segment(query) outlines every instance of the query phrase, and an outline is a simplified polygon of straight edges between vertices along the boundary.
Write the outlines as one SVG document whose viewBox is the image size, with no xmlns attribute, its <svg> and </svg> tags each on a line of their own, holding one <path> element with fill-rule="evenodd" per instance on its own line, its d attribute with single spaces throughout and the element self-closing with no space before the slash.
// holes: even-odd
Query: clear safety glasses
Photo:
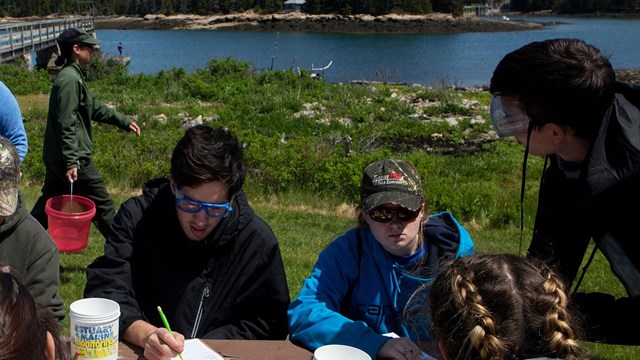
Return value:
<svg viewBox="0 0 640 360">
<path fill-rule="evenodd" d="M 490 107 L 490 114 L 493 127 L 499 137 L 505 137 L 517 135 L 526 135 L 528 131 L 530 120 L 521 106 L 518 101 L 509 97 L 501 96 L 498 94 L 493 95 Z"/>
</svg>

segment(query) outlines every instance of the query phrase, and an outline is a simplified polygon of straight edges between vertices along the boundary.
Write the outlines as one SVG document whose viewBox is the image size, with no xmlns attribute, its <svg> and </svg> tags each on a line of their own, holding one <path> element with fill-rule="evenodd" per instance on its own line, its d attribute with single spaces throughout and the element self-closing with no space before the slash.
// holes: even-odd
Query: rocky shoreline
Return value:
<svg viewBox="0 0 640 360">
<path fill-rule="evenodd" d="M 407 15 L 390 14 L 381 16 L 361 15 L 315 15 L 296 13 L 289 13 L 262 15 L 249 12 L 247 13 L 209 16 L 183 15 L 166 16 L 162 15 L 147 15 L 143 17 L 96 17 L 95 24 L 97 29 L 118 29 L 122 30 L 135 29 L 157 30 L 193 29 L 286 32 L 290 31 L 309 32 L 361 33 L 421 33 L 434 34 L 474 32 L 514 31 L 531 30 L 541 28 L 546 24 L 537 22 L 497 20 L 473 16 L 454 17 L 449 14 Z"/>
</svg>

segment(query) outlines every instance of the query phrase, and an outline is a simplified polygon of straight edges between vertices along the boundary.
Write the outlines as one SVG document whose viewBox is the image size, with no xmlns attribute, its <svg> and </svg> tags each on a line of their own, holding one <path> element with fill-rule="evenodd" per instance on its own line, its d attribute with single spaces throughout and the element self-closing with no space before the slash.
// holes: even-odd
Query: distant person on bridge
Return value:
<svg viewBox="0 0 640 360">
<path fill-rule="evenodd" d="M 82 29 L 70 28 L 63 31 L 57 39 L 61 54 L 56 60 L 56 65 L 64 65 L 53 83 L 49 103 L 49 109 L 43 147 L 43 159 L 46 171 L 42 193 L 31 213 L 46 229 L 48 224 L 45 208 L 46 201 L 52 197 L 69 193 L 73 184 L 74 193 L 90 198 L 96 204 L 96 214 L 93 221 L 101 233 L 105 235 L 115 214 L 114 203 L 106 189 L 102 178 L 91 158 L 93 152 L 91 120 L 117 126 L 122 129 L 131 131 L 140 136 L 140 127 L 125 115 L 114 110 L 97 100 L 90 94 L 85 82 L 86 73 L 83 67 L 89 64 L 96 46 L 101 42 Z"/>
<path fill-rule="evenodd" d="M 117 47 L 117 48 L 119 52 L 119 56 L 122 57 L 123 53 L 123 46 L 121 42 L 120 41 Z"/>
</svg>

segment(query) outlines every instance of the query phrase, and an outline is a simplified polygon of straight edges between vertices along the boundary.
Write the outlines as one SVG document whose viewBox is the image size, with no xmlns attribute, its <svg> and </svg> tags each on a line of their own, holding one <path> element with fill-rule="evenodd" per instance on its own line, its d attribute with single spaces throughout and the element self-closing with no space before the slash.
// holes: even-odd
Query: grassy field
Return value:
<svg viewBox="0 0 640 360">
<path fill-rule="evenodd" d="M 478 252 L 517 252 L 527 250 L 534 215 L 541 160 L 531 159 L 528 168 L 524 207 L 525 220 L 524 243 L 520 246 L 520 192 L 522 149 L 515 141 L 496 139 L 487 120 L 489 95 L 482 91 L 455 91 L 445 87 L 434 89 L 397 85 L 358 85 L 330 84 L 285 72 L 263 72 L 252 69 L 246 64 L 228 59 L 209 63 L 206 68 L 190 74 L 178 69 L 151 76 L 143 75 L 130 76 L 118 71 L 88 84 L 96 97 L 137 119 L 142 128 L 141 138 L 98 124 L 94 125 L 95 162 L 117 204 L 137 194 L 143 182 L 154 177 L 167 175 L 170 152 L 182 133 L 182 125 L 200 121 L 215 126 L 227 126 L 247 144 L 249 171 L 246 189 L 253 207 L 272 227 L 280 242 L 291 296 L 295 297 L 321 250 L 334 238 L 354 225 L 353 208 L 358 199 L 358 189 L 362 168 L 371 161 L 390 156 L 405 158 L 416 165 L 423 179 L 426 197 L 433 212 L 449 210 L 471 231 Z M 41 162 L 42 138 L 46 121 L 49 80 L 47 76 L 0 67 L 0 76 L 16 94 L 22 109 L 31 148 L 23 166 L 22 190 L 30 208 L 34 204 L 44 177 L 44 168 Z M 104 240 L 93 227 L 88 248 L 78 254 L 61 254 L 62 295 L 66 306 L 83 296 L 86 266 L 102 253 Z M 610 271 L 606 260 L 598 254 L 583 283 L 581 291 L 601 291 L 624 297 L 624 290 Z M 640 347 L 611 346 L 586 343 L 592 359 L 640 359 Z M 68 317 L 64 323 L 68 333 Z"/>
</svg>

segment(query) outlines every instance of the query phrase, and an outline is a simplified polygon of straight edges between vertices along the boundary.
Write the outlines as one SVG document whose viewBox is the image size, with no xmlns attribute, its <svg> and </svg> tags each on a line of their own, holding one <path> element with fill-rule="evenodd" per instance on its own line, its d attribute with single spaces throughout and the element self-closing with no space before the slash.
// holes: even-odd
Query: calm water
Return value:
<svg viewBox="0 0 640 360">
<path fill-rule="evenodd" d="M 330 82 L 347 82 L 353 80 L 380 80 L 419 83 L 433 85 L 445 78 L 449 84 L 465 86 L 488 84 L 494 67 L 505 54 L 532 41 L 561 37 L 579 38 L 600 48 L 610 59 L 615 69 L 640 69 L 640 20 L 612 19 L 534 18 L 530 20 L 567 23 L 529 31 L 439 35 L 403 34 L 367 35 L 312 33 L 280 33 L 191 30 L 97 30 L 97 36 L 103 41 L 102 50 L 117 55 L 117 44 L 122 41 L 125 55 L 131 58 L 129 69 L 130 74 L 146 73 L 152 74 L 175 67 L 192 71 L 205 65 L 208 60 L 230 57 L 250 62 L 257 68 L 286 69 L 323 67 L 333 60 L 333 65 L 323 73 Z"/>
</svg>

